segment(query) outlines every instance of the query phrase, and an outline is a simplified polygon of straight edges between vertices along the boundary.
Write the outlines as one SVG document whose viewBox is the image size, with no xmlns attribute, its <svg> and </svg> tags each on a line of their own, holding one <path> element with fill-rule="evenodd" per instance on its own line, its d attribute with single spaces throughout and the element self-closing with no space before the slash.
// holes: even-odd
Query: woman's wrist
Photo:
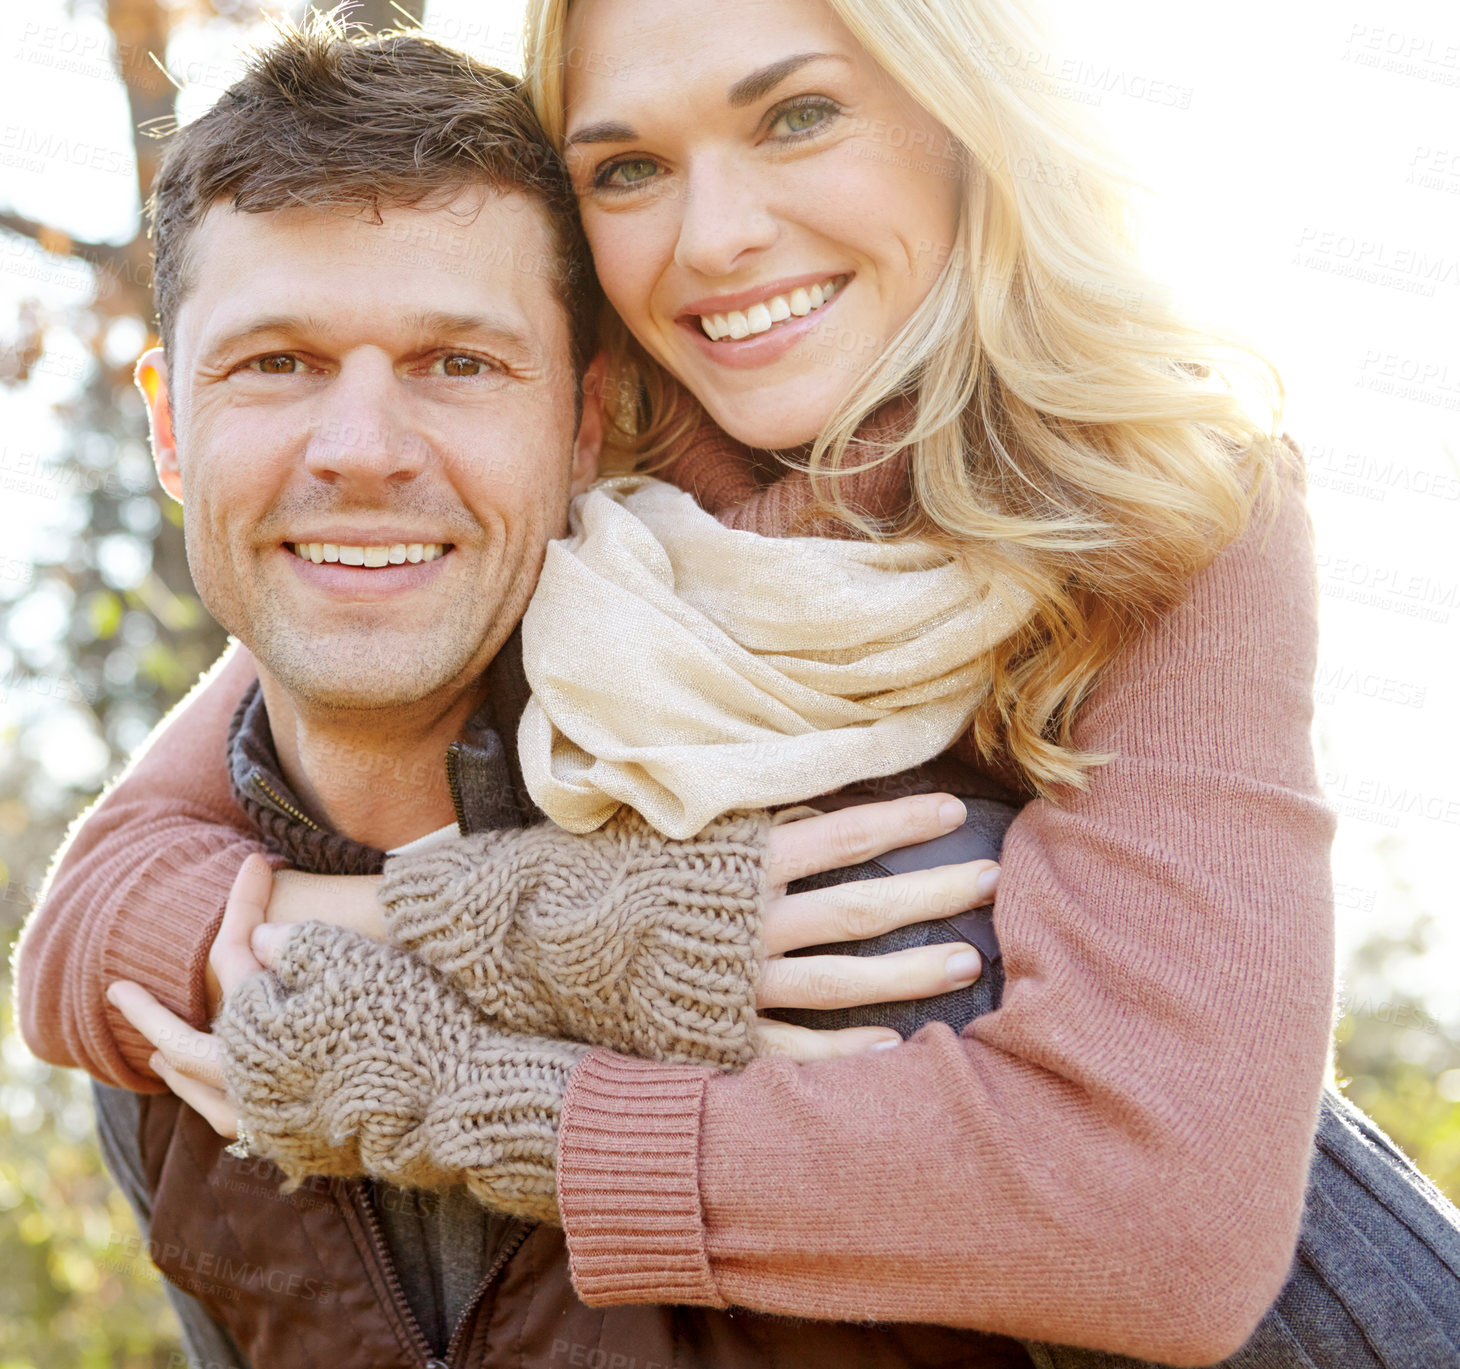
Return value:
<svg viewBox="0 0 1460 1369">
<path fill-rule="evenodd" d="M 768 820 L 763 814 L 729 814 L 687 842 L 665 838 L 627 809 L 595 832 L 577 837 L 546 823 L 530 829 L 486 832 L 388 860 L 381 889 L 389 940 L 417 956 L 461 992 L 487 1017 L 510 1030 L 566 1037 L 658 1060 L 689 1060 L 734 1069 L 751 1059 Z"/>
<path fill-rule="evenodd" d="M 267 922 L 287 925 L 315 920 L 355 931 L 374 940 L 386 940 L 387 936 L 383 911 L 378 899 L 381 876 L 317 875 L 290 869 L 276 871 L 273 892 L 267 910 Z"/>
</svg>

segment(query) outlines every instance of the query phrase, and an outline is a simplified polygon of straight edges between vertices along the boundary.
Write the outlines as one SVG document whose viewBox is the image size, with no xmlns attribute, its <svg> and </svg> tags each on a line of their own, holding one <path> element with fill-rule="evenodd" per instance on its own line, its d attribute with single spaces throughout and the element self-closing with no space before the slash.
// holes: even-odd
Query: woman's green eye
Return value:
<svg viewBox="0 0 1460 1369">
<path fill-rule="evenodd" d="M 621 186 L 637 185 L 653 177 L 657 170 L 657 164 L 649 158 L 636 158 L 616 163 L 609 170 L 604 179 L 605 184 Z"/>
<path fill-rule="evenodd" d="M 776 120 L 772 131 L 781 130 L 786 134 L 793 135 L 808 132 L 827 119 L 830 111 L 822 105 L 802 105 L 784 111 Z"/>
</svg>

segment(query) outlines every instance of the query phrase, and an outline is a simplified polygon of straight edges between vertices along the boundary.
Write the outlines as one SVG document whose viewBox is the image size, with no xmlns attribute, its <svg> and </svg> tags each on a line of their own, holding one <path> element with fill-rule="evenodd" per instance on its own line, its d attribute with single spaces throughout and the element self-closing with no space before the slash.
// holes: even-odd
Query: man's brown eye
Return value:
<svg viewBox="0 0 1460 1369">
<path fill-rule="evenodd" d="M 298 365 L 295 358 L 288 354 L 275 354 L 260 358 L 257 364 L 260 371 L 266 374 L 292 374 Z"/>
<path fill-rule="evenodd" d="M 483 368 L 483 363 L 478 359 L 463 355 L 449 356 L 443 361 L 443 369 L 446 376 L 461 377 L 469 377 L 479 375 Z"/>
</svg>

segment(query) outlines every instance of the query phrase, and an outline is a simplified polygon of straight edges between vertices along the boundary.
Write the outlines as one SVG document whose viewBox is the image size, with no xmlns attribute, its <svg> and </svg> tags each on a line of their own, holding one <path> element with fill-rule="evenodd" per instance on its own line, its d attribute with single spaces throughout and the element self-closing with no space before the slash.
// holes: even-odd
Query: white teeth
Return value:
<svg viewBox="0 0 1460 1369">
<path fill-rule="evenodd" d="M 743 311 L 731 311 L 726 314 L 700 315 L 702 331 L 714 342 L 727 338 L 737 340 L 760 334 L 793 317 L 803 317 L 831 300 L 845 281 L 833 278 L 825 282 L 807 287 L 798 287 L 788 295 L 776 295 Z"/>
<path fill-rule="evenodd" d="M 758 334 L 769 330 L 772 325 L 772 319 L 768 308 L 763 304 L 755 304 L 747 311 L 746 315 L 749 331 L 753 334 Z"/>
<path fill-rule="evenodd" d="M 297 557 L 316 563 L 335 563 L 372 568 L 434 560 L 445 554 L 445 544 L 434 543 L 430 544 L 350 545 L 323 543 L 293 543 L 292 548 Z"/>
</svg>

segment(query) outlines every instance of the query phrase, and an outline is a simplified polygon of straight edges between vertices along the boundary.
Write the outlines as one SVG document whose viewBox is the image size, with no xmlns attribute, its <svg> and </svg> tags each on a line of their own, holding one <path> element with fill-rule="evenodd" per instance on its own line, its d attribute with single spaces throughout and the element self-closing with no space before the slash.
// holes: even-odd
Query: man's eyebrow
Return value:
<svg viewBox="0 0 1460 1369">
<path fill-rule="evenodd" d="M 847 58 L 835 53 L 807 52 L 785 57 L 754 72 L 738 81 L 728 89 L 728 103 L 733 108 L 741 108 L 757 101 L 800 68 L 818 60 L 834 60 L 846 62 Z M 566 147 L 597 143 L 618 143 L 634 141 L 639 135 L 632 127 L 620 121 L 609 120 L 583 126 L 566 138 Z"/>
<path fill-rule="evenodd" d="M 536 346 L 534 335 L 515 321 L 504 316 L 446 311 L 423 310 L 410 312 L 404 315 L 401 321 L 404 328 L 424 337 L 456 337 L 466 335 L 487 336 L 531 351 Z"/>
<path fill-rule="evenodd" d="M 837 54 L 822 52 L 808 52 L 789 56 L 767 65 L 732 85 L 728 94 L 728 102 L 732 108 L 740 108 L 753 103 L 774 89 L 779 83 L 804 66 L 812 62 L 826 59 L 847 61 Z"/>
<path fill-rule="evenodd" d="M 470 336 L 485 336 L 528 351 L 534 348 L 533 336 L 513 319 L 493 315 L 423 310 L 405 313 L 400 319 L 401 334 L 427 338 L 447 338 Z M 254 320 L 211 341 L 207 349 L 210 355 L 225 353 L 247 346 L 256 340 L 278 340 L 281 350 L 287 347 L 286 339 L 303 336 L 329 337 L 335 328 L 326 320 L 308 315 L 277 314 Z"/>
<path fill-rule="evenodd" d="M 229 351 L 248 345 L 257 338 L 325 331 L 327 326 L 322 321 L 309 316 L 278 314 L 250 321 L 245 325 L 209 341 L 207 351 L 213 354 Z"/>
</svg>

